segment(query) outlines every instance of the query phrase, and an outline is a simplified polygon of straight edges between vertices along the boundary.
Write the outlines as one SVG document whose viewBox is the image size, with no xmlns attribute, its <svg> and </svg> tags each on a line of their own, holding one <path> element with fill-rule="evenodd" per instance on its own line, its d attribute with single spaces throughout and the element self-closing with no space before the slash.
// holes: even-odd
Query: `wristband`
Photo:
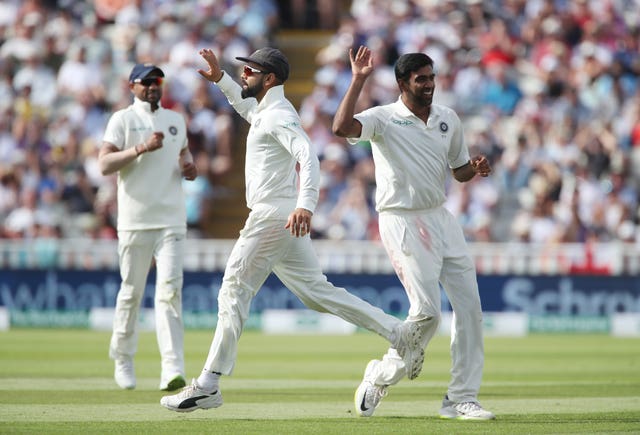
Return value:
<svg viewBox="0 0 640 435">
<path fill-rule="evenodd" d="M 140 155 L 140 153 L 138 149 L 138 146 L 136 145 L 135 144 L 134 149 L 136 153 L 136 157 Z"/>
</svg>

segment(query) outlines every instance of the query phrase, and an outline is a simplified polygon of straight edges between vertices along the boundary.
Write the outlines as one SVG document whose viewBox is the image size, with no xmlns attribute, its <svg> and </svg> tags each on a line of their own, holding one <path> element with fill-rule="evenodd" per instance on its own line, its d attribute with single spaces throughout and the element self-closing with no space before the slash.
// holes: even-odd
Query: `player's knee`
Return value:
<svg viewBox="0 0 640 435">
<path fill-rule="evenodd" d="M 174 303 L 181 300 L 182 283 L 182 279 L 173 280 L 161 282 L 156 286 L 155 299 L 156 304 L 161 303 L 173 304 Z"/>
</svg>

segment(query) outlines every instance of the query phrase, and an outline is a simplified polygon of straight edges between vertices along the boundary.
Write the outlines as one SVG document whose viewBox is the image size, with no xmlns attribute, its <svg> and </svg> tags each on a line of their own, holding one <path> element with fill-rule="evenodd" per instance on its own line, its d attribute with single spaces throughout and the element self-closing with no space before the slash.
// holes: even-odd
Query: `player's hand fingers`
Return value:
<svg viewBox="0 0 640 435">
<path fill-rule="evenodd" d="M 197 175 L 197 169 L 193 163 L 188 162 L 183 165 L 183 167 L 182 172 L 185 179 L 190 180 L 190 181 L 195 179 Z"/>
<path fill-rule="evenodd" d="M 300 236 L 304 236 L 310 233 L 310 219 L 303 217 L 299 223 L 299 232 Z"/>
<path fill-rule="evenodd" d="M 296 225 L 294 219 L 295 218 L 291 215 L 290 215 L 285 226 L 285 229 L 288 229 L 292 235 L 295 235 L 295 229 Z"/>
<path fill-rule="evenodd" d="M 301 224 L 299 227 L 298 231 L 298 235 L 304 237 L 308 232 L 308 230 L 306 224 Z"/>
<path fill-rule="evenodd" d="M 289 215 L 287 223 L 285 226 L 285 228 L 290 230 L 291 234 L 297 237 L 304 236 L 310 232 L 311 219 L 312 213 L 307 210 L 301 208 L 297 208 L 296 210 Z"/>
<path fill-rule="evenodd" d="M 303 236 L 307 234 L 308 230 L 308 226 L 301 217 L 298 217 L 298 218 L 293 226 L 292 230 L 292 234 L 293 234 L 297 237 Z"/>
</svg>

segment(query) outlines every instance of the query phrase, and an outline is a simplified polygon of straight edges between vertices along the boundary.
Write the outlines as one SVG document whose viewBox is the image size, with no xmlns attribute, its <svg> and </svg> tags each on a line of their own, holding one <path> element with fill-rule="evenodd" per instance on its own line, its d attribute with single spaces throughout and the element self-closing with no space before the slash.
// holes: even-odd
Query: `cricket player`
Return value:
<svg viewBox="0 0 640 435">
<path fill-rule="evenodd" d="M 156 267 L 156 282 L 154 300 L 157 338 L 161 359 L 161 375 L 159 389 L 172 392 L 185 386 L 184 370 L 182 305 L 183 261 L 186 232 L 186 217 L 182 179 L 193 180 L 198 176 L 188 145 L 186 122 L 180 113 L 161 107 L 163 71 L 154 64 L 136 64 L 129 75 L 129 87 L 134 97 L 132 105 L 114 113 L 108 122 L 98 160 L 103 175 L 118 173 L 117 205 L 118 250 L 122 282 L 117 297 L 109 354 L 115 363 L 114 378 L 120 388 L 133 389 L 136 385 L 134 358 L 137 348 L 137 321 L 149 271 L 154 260 Z"/>
<path fill-rule="evenodd" d="M 245 175 L 247 204 L 251 211 L 228 260 L 218 298 L 218 322 L 202 374 L 178 394 L 162 397 L 161 404 L 170 410 L 182 412 L 219 407 L 223 404 L 218 382 L 221 375 L 231 375 L 237 357 L 238 341 L 249 313 L 251 301 L 272 271 L 308 307 L 317 311 L 332 313 L 358 326 L 375 332 L 389 341 L 397 354 L 404 372 L 413 379 L 421 370 L 424 354 L 418 324 L 414 322 L 402 322 L 348 292 L 329 283 L 321 270 L 309 236 L 313 211 L 317 205 L 319 190 L 319 163 L 294 107 L 285 97 L 283 85 L 289 76 L 289 64 L 283 52 L 266 46 L 247 57 L 236 58 L 245 63 L 241 77 L 242 87 L 220 68 L 218 59 L 210 49 L 201 49 L 200 54 L 209 66 L 208 70 L 198 70 L 202 77 L 216 84 L 237 112 L 251 124 L 247 137 Z"/>
<path fill-rule="evenodd" d="M 458 182 L 467 182 L 477 174 L 486 178 L 492 170 L 484 155 L 471 158 L 464 142 L 461 121 L 452 109 L 432 103 L 435 86 L 433 59 L 422 53 L 403 54 L 396 62 L 395 74 L 401 95 L 395 103 L 370 108 L 354 116 L 355 105 L 366 80 L 373 71 L 372 53 L 367 47 L 361 46 L 354 55 L 353 48 L 349 52 L 353 78 L 334 118 L 332 129 L 336 135 L 349 138 L 349 142 L 370 141 L 375 165 L 376 191 L 376 209 L 379 213 L 379 232 L 394 268 L 406 291 L 410 304 L 408 319 L 421 325 L 422 344 L 425 348 L 438 329 L 441 303 L 440 282 L 444 288 L 454 311 L 451 346 L 452 363 L 451 380 L 440 411 L 440 417 L 463 419 L 494 419 L 494 414 L 484 409 L 477 401 L 484 361 L 481 307 L 475 269 L 461 228 L 454 216 L 444 208 L 446 176 L 450 171 Z M 404 363 L 391 348 L 382 359 L 370 361 L 355 395 L 355 409 L 361 416 L 371 416 L 390 386 L 400 381 L 405 373 Z"/>
</svg>

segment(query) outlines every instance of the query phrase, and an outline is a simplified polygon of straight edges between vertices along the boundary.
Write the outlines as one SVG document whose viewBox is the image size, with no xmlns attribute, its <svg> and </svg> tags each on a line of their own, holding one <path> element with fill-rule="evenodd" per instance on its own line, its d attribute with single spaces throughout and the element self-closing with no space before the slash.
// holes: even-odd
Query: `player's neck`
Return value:
<svg viewBox="0 0 640 435">
<path fill-rule="evenodd" d="M 417 104 L 406 104 L 410 111 L 424 122 L 427 123 L 428 119 L 430 115 L 431 106 L 425 106 Z"/>
<path fill-rule="evenodd" d="M 428 120 L 430 113 L 431 107 L 430 103 L 429 105 L 422 104 L 410 98 L 407 98 L 406 95 L 402 95 L 402 100 L 406 107 L 416 116 L 422 120 L 426 123 Z"/>
</svg>

